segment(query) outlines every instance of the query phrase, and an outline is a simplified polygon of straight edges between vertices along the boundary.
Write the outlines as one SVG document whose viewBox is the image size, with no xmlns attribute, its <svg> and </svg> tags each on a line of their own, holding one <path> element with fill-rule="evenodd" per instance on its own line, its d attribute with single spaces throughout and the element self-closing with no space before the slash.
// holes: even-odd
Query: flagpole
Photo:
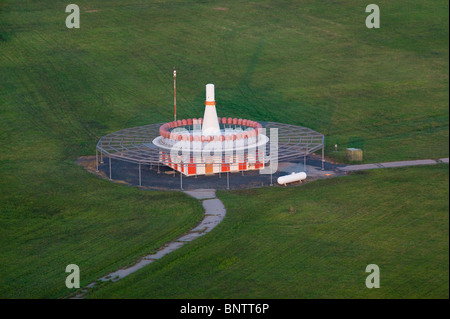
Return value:
<svg viewBox="0 0 450 319">
<path fill-rule="evenodd" d="M 174 86 L 174 121 L 176 121 L 176 73 L 175 66 L 173 70 Z"/>
</svg>

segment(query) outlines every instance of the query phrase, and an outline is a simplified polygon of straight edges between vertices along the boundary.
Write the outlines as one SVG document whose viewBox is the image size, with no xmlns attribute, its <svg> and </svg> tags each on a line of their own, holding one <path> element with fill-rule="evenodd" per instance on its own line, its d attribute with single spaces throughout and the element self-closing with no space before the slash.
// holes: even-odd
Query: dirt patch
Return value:
<svg viewBox="0 0 450 319">
<path fill-rule="evenodd" d="M 82 156 L 77 159 L 76 164 L 77 164 L 83 167 L 87 170 L 91 172 L 93 171 L 96 172 L 96 157 L 94 156 Z"/>
<path fill-rule="evenodd" d="M 214 10 L 225 11 L 229 9 L 225 7 L 216 7 L 212 9 Z"/>
<path fill-rule="evenodd" d="M 101 10 L 93 9 L 92 10 L 88 10 L 84 11 L 87 13 L 91 13 L 98 12 Z"/>
<path fill-rule="evenodd" d="M 82 156 L 77 159 L 76 164 L 81 166 L 89 172 L 102 178 L 109 179 L 105 171 L 101 171 L 101 170 L 97 171 L 96 157 L 94 156 Z M 115 178 L 114 182 L 127 185 L 131 185 L 131 184 L 125 181 L 121 180 L 116 180 Z"/>
</svg>

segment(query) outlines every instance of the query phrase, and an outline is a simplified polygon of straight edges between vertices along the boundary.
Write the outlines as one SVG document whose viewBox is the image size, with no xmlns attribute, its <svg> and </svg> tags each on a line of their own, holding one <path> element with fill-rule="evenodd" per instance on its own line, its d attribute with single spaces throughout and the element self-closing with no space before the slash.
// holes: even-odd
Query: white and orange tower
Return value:
<svg viewBox="0 0 450 319">
<path fill-rule="evenodd" d="M 264 158 L 264 151 L 269 140 L 263 133 L 261 124 L 255 121 L 228 117 L 218 117 L 216 109 L 214 84 L 206 84 L 206 97 L 204 114 L 203 118 L 178 119 L 161 125 L 159 131 L 161 135 L 152 141 L 160 150 L 160 162 L 188 176 L 263 169 L 265 165 Z"/>
<path fill-rule="evenodd" d="M 205 108 L 203 120 L 202 131 L 202 135 L 207 136 L 220 136 L 221 132 L 217 115 L 215 103 L 215 99 L 214 84 L 206 84 L 206 95 Z"/>
</svg>

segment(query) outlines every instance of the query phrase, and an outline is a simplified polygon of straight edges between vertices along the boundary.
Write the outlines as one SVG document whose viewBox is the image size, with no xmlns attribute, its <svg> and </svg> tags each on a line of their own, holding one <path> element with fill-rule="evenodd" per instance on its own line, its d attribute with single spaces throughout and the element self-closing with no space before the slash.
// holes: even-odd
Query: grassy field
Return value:
<svg viewBox="0 0 450 319">
<path fill-rule="evenodd" d="M 449 223 L 448 214 L 449 174 L 448 165 L 429 167 L 379 170 L 328 180 L 322 180 L 299 187 L 220 192 L 219 196 L 227 208 L 227 217 L 214 231 L 125 279 L 94 292 L 91 297 L 160 298 L 449 298 Z M 369 289 L 365 288 L 366 266 L 373 263 L 380 267 L 381 289 Z"/>
<path fill-rule="evenodd" d="M 337 142 L 341 150 L 348 146 L 364 148 L 365 162 L 444 157 L 449 154 L 448 17 L 448 1 L 378 1 L 381 11 L 381 29 L 371 31 L 365 27 L 365 2 L 352 0 L 320 2 L 312 1 L 97 1 L 76 1 L 81 10 L 81 28 L 68 30 L 65 26 L 67 0 L 21 1 L 0 0 L 0 246 L 0 297 L 64 297 L 67 291 L 64 287 L 65 265 L 79 262 L 83 284 L 132 260 L 192 227 L 201 217 L 201 208 L 196 201 L 177 193 L 145 192 L 99 180 L 73 163 L 80 155 L 94 155 L 96 143 L 101 136 L 123 128 L 170 120 L 172 116 L 172 66 L 178 67 L 178 117 L 202 117 L 205 83 L 215 83 L 218 115 L 283 122 L 306 126 L 326 134 L 326 151 L 330 151 Z M 327 154 L 338 160 L 344 160 L 341 152 Z M 380 199 L 379 205 L 392 205 Z"/>
<path fill-rule="evenodd" d="M 202 210 L 195 200 L 188 198 L 184 194 L 174 193 L 147 192 L 97 179 L 90 176 L 71 162 L 51 163 L 24 167 L 3 164 L 1 168 L 12 172 L 3 172 L 0 187 L 2 189 L 0 249 L 0 296 L 4 298 L 51 298 L 65 296 L 71 293 L 65 286 L 65 266 L 74 263 L 80 267 L 81 275 L 81 284 L 85 285 L 112 271 L 129 264 L 141 257 L 154 251 L 196 225 L 203 215 Z M 13 189 L 8 185 L 14 185 L 25 179 L 24 184 Z M 35 171 L 45 169 L 50 176 Z"/>
<path fill-rule="evenodd" d="M 151 1 L 78 1 L 81 11 L 81 28 L 77 30 L 65 28 L 65 1 L 2 1 L 0 26 L 2 35 L 1 48 L 3 119 L 8 124 L 3 136 L 12 132 L 19 137 L 25 122 L 28 128 L 42 133 L 47 140 L 52 134 L 64 150 L 74 157 L 81 153 L 92 154 L 93 145 L 99 135 L 130 126 L 170 120 L 172 112 L 172 66 L 178 67 L 178 117 L 199 116 L 203 115 L 204 85 L 210 82 L 215 83 L 219 115 L 234 116 L 304 125 L 326 134 L 328 150 L 336 143 L 341 147 L 363 147 L 367 162 L 448 156 L 448 1 L 378 1 L 382 10 L 382 27 L 376 30 L 365 28 L 365 2 L 352 0 L 319 4 L 315 1 Z"/>
</svg>

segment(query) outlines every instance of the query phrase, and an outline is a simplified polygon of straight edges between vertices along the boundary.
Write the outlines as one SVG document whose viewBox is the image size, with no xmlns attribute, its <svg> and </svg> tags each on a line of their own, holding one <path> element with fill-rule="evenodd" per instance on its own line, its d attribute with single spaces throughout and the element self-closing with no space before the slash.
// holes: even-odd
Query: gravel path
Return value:
<svg viewBox="0 0 450 319">
<path fill-rule="evenodd" d="M 126 268 L 122 268 L 101 278 L 82 289 L 81 292 L 74 296 L 72 299 L 84 299 L 88 291 L 96 286 L 96 282 L 103 282 L 110 281 L 115 282 L 129 275 L 172 252 L 177 249 L 181 248 L 185 243 L 190 242 L 206 234 L 216 227 L 221 222 L 225 216 L 226 212 L 224 205 L 215 195 L 215 189 L 199 189 L 191 191 L 185 191 L 186 194 L 202 201 L 202 205 L 204 209 L 204 216 L 201 222 L 194 228 L 186 234 L 166 244 L 159 250 L 156 253 L 142 257 L 137 263 L 132 266 Z"/>
<path fill-rule="evenodd" d="M 429 159 L 421 160 L 401 161 L 370 164 L 350 165 L 342 167 L 338 167 L 337 169 L 344 172 L 348 172 L 373 169 L 382 168 L 405 167 L 410 166 L 433 165 L 441 163 L 449 163 L 449 158 L 442 158 L 438 160 Z"/>
</svg>

